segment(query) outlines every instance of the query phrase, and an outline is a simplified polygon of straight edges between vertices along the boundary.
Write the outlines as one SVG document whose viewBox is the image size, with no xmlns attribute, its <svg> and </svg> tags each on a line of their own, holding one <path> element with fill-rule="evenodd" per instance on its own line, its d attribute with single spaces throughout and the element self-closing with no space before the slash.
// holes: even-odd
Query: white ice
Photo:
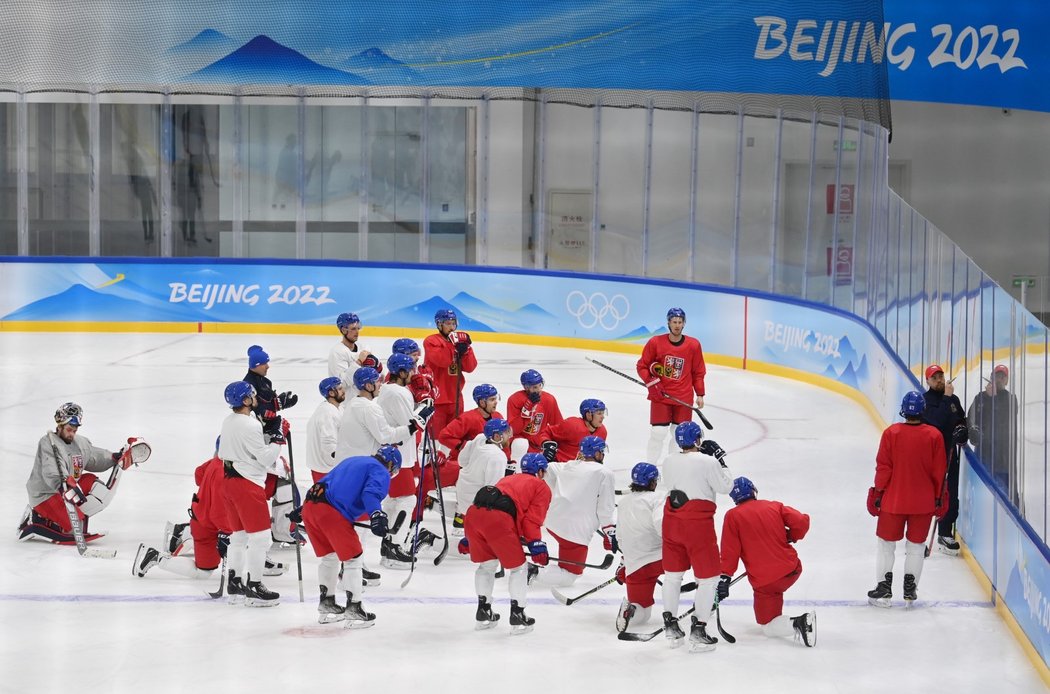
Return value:
<svg viewBox="0 0 1050 694">
<path fill-rule="evenodd" d="M 531 692 L 539 690 L 588 692 L 691 691 L 808 692 L 1041 691 L 1043 683 L 963 560 L 935 554 L 925 563 L 917 606 L 907 611 L 898 597 L 889 611 L 868 606 L 865 593 L 874 586 L 874 523 L 863 507 L 880 430 L 856 403 L 840 395 L 798 382 L 717 366 L 709 368 L 707 413 L 734 473 L 750 476 L 762 497 L 776 499 L 811 514 L 813 530 L 798 546 L 805 572 L 787 595 L 786 615 L 817 610 L 818 642 L 816 648 L 764 637 L 754 621 L 747 581 L 738 582 L 721 611 L 723 626 L 739 640 L 702 655 L 669 649 L 662 637 L 647 643 L 618 642 L 613 623 L 623 589 L 615 584 L 567 608 L 553 600 L 547 589 L 530 587 L 528 612 L 538 621 L 532 634 L 509 635 L 506 581 L 497 581 L 496 599 L 502 625 L 490 631 L 474 632 L 473 566 L 453 550 L 439 567 L 425 556 L 409 586 L 399 589 L 404 573 L 383 569 L 383 586 L 366 591 L 365 606 L 378 615 L 375 628 L 355 632 L 316 623 L 316 559 L 308 546 L 302 556 L 306 603 L 299 604 L 294 550 L 278 557 L 294 568 L 266 583 L 282 595 L 282 605 L 267 610 L 232 607 L 204 596 L 219 580 L 192 581 L 154 568 L 144 579 L 131 576 L 131 563 L 139 542 L 159 543 L 166 520 L 186 521 L 195 467 L 209 457 L 225 410 L 222 388 L 245 374 L 247 345 L 261 343 L 272 357 L 270 376 L 279 390 L 296 390 L 301 402 L 286 414 L 300 437 L 315 406 L 331 338 L 281 335 L 0 333 L 2 395 L 0 413 L 6 484 L 0 492 L 0 517 L 6 525 L 0 569 L 0 690 L 16 692 L 229 692 L 310 691 Z M 36 442 L 52 426 L 55 407 L 71 399 L 86 410 L 81 433 L 99 446 L 114 449 L 129 435 L 145 436 L 155 447 L 151 461 L 125 475 L 113 505 L 92 522 L 109 532 L 96 546 L 119 550 L 116 560 L 84 559 L 74 549 L 14 539 Z M 506 399 L 524 368 L 538 368 L 567 414 L 585 397 L 599 397 L 609 405 L 609 464 L 624 488 L 632 465 L 645 457 L 648 408 L 641 388 L 585 361 L 585 351 L 478 342 L 480 366 L 467 383 L 492 382 Z M 579 593 L 612 575 L 589 570 L 567 594 Z M 609 352 L 592 355 L 630 373 L 633 357 Z M 392 339 L 367 337 L 361 340 L 385 357 Z M 368 542 L 365 558 L 378 568 L 378 542 Z M 310 474 L 298 460 L 299 486 L 305 490 Z M 427 526 L 440 533 L 439 518 L 429 513 Z M 903 546 L 897 553 L 896 574 L 903 575 Z M 596 537 L 590 556 L 604 556 Z"/>
</svg>

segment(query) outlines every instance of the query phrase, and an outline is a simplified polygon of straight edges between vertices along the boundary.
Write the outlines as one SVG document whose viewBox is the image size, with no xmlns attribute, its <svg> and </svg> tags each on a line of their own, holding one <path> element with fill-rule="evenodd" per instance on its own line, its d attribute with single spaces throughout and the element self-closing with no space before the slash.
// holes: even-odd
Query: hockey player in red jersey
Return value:
<svg viewBox="0 0 1050 694">
<path fill-rule="evenodd" d="M 903 397 L 900 414 L 906 421 L 891 425 L 883 432 L 876 458 L 874 485 L 868 491 L 868 512 L 878 517 L 877 526 L 876 587 L 868 593 L 870 604 L 881 607 L 889 607 L 892 596 L 892 572 L 896 542 L 905 537 L 905 553 L 903 595 L 906 604 L 911 605 L 917 598 L 917 587 L 923 566 L 926 540 L 934 514 L 939 518 L 947 512 L 949 503 L 945 479 L 947 464 L 942 434 L 934 427 L 923 423 L 921 419 L 926 403 L 922 392 L 910 391 Z"/>
<path fill-rule="evenodd" d="M 464 373 L 471 373 L 477 368 L 478 362 L 473 350 L 469 334 L 457 331 L 458 319 L 454 311 L 447 309 L 441 309 L 435 313 L 435 322 L 438 332 L 424 339 L 424 364 L 433 375 L 438 392 L 435 402 L 434 431 L 440 431 L 453 419 L 463 412 L 465 407 L 463 397 Z"/>
<path fill-rule="evenodd" d="M 526 545 L 533 563 L 546 566 L 549 559 L 547 547 L 541 538 L 541 529 L 551 502 L 551 490 L 543 480 L 549 464 L 541 454 L 527 454 L 520 462 L 521 473 L 503 477 L 493 486 L 482 487 L 467 512 L 466 536 L 459 542 L 459 553 L 470 555 L 470 560 L 478 565 L 475 574 L 475 587 L 478 597 L 475 628 L 479 630 L 494 627 L 501 616 L 493 612 L 492 603 L 495 575 L 500 564 L 506 570 L 511 601 L 510 625 L 512 634 L 520 634 L 532 630 L 535 620 L 525 615 L 527 592 L 526 558 L 521 545 Z"/>
<path fill-rule="evenodd" d="M 523 389 L 513 393 L 507 400 L 507 417 L 515 433 L 515 437 L 511 445 L 511 459 L 519 462 L 526 452 L 542 453 L 542 443 L 550 438 L 547 429 L 563 422 L 563 417 L 556 399 L 544 390 L 545 384 L 542 374 L 534 369 L 530 369 L 523 372 L 519 378 Z"/>
<path fill-rule="evenodd" d="M 730 495 L 736 505 L 724 515 L 721 539 L 721 577 L 718 587 L 719 601 L 728 598 L 731 578 L 742 560 L 754 593 L 754 611 L 757 622 L 767 636 L 791 638 L 794 634 L 808 648 L 816 644 L 815 612 L 811 611 L 790 619 L 782 615 L 784 592 L 797 581 L 802 571 L 802 564 L 791 544 L 804 538 L 810 527 L 809 516 L 779 502 L 757 499 L 757 490 L 749 478 L 739 477 L 734 480 Z"/>
<path fill-rule="evenodd" d="M 684 334 L 685 312 L 680 308 L 671 308 L 667 313 L 668 334 L 653 336 L 646 344 L 636 366 L 636 370 L 643 383 L 657 382 L 649 387 L 651 433 L 647 448 L 647 462 L 656 465 L 667 452 L 666 447 L 674 448 L 673 434 L 668 444 L 668 435 L 678 424 L 692 420 L 692 413 L 689 407 L 673 401 L 664 395 L 670 396 L 686 403 L 695 403 L 696 407 L 703 408 L 704 404 L 706 367 L 700 341 Z"/>
<path fill-rule="evenodd" d="M 690 635 L 690 648 L 696 652 L 713 650 L 718 640 L 706 632 L 720 575 L 720 560 L 714 521 L 717 494 L 727 494 L 732 488 L 732 478 L 725 464 L 725 452 L 714 440 L 703 440 L 703 431 L 697 423 L 690 421 L 676 426 L 675 439 L 682 451 L 669 455 L 663 467 L 663 476 L 668 495 L 664 509 L 663 530 L 663 565 L 665 570 L 663 596 L 665 634 L 672 648 L 681 646 L 685 636 L 678 623 L 678 608 L 684 572 L 691 568 L 697 583 Z"/>
<path fill-rule="evenodd" d="M 580 441 L 587 436 L 596 436 L 606 441 L 608 433 L 603 423 L 607 413 L 606 405 L 600 400 L 590 398 L 582 401 L 579 408 L 580 416 L 567 418 L 548 429 L 549 440 L 542 442 L 541 447 L 548 461 L 566 462 L 577 458 Z"/>
</svg>

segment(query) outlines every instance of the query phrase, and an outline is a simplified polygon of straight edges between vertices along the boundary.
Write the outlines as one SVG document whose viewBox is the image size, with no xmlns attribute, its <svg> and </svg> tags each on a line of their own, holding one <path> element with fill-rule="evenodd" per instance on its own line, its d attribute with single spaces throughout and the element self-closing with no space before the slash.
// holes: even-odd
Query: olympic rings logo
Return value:
<svg viewBox="0 0 1050 694">
<path fill-rule="evenodd" d="M 587 329 L 600 325 L 603 329 L 610 331 L 616 328 L 629 315 L 630 305 L 626 297 L 620 293 L 610 297 L 601 292 L 595 292 L 589 296 L 578 290 L 573 290 L 566 296 L 566 307 L 570 315 L 576 318 L 581 327 Z"/>
</svg>

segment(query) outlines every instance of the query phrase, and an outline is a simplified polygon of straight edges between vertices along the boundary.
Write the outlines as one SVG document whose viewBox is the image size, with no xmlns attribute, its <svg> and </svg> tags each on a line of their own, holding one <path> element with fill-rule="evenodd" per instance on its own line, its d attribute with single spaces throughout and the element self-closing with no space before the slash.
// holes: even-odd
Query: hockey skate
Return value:
<svg viewBox="0 0 1050 694">
<path fill-rule="evenodd" d="M 892 596 L 892 572 L 887 572 L 883 581 L 878 582 L 877 586 L 872 590 L 868 592 L 868 600 L 871 605 L 884 608 L 890 607 L 890 603 Z"/>
<path fill-rule="evenodd" d="M 806 647 L 813 647 L 816 643 L 816 616 L 814 610 L 813 611 L 791 618 L 792 624 L 795 631 L 795 636 L 796 640 L 800 640 Z"/>
<path fill-rule="evenodd" d="M 669 640 L 669 644 L 671 648 L 679 648 L 684 642 L 685 635 L 679 626 L 678 619 L 670 612 L 663 612 L 664 628 L 665 637 Z"/>
<path fill-rule="evenodd" d="M 365 611 L 360 601 L 355 601 L 352 593 L 347 590 L 347 605 L 344 611 L 344 629 L 359 629 L 371 627 L 375 624 L 375 614 Z"/>
<path fill-rule="evenodd" d="M 691 629 L 689 638 L 690 648 L 690 652 L 705 652 L 714 650 L 718 641 L 717 637 L 709 636 L 706 631 L 706 623 L 700 621 L 694 615 L 691 619 Z"/>
<path fill-rule="evenodd" d="M 397 570 L 408 570 L 412 568 L 413 558 L 410 554 L 406 554 L 400 546 L 392 542 L 388 537 L 384 537 L 381 546 L 381 560 L 380 562 L 383 567 Z"/>
<path fill-rule="evenodd" d="M 527 616 L 524 611 L 524 607 L 518 605 L 517 601 L 512 600 L 510 618 L 509 622 L 512 635 L 519 635 L 531 632 L 535 623 L 535 619 Z"/>
<path fill-rule="evenodd" d="M 320 598 L 318 608 L 319 615 L 318 620 L 318 624 L 326 624 L 344 620 L 345 619 L 344 608 L 336 604 L 334 595 L 328 595 L 326 586 L 321 585 L 320 588 Z"/>
<path fill-rule="evenodd" d="M 364 587 L 377 587 L 381 585 L 381 574 L 370 570 L 366 568 L 362 569 L 363 577 L 363 583 Z"/>
<path fill-rule="evenodd" d="M 906 607 L 912 607 L 917 599 L 917 583 L 914 576 L 911 574 L 905 574 L 903 585 L 903 599 L 904 597 Z"/>
<path fill-rule="evenodd" d="M 946 536 L 938 535 L 937 540 L 937 549 L 942 553 L 949 556 L 957 556 L 960 551 L 960 544 L 951 536 Z"/>
<path fill-rule="evenodd" d="M 151 547 L 146 547 L 145 544 L 140 544 L 133 563 L 132 574 L 137 577 L 144 577 L 150 569 L 159 564 L 160 560 L 160 553 L 155 549 Z"/>
<path fill-rule="evenodd" d="M 245 602 L 245 594 L 243 582 L 240 577 L 236 575 L 234 571 L 230 570 L 228 574 L 227 588 L 228 600 L 228 604 L 233 605 L 243 605 Z"/>
<path fill-rule="evenodd" d="M 249 574 L 244 586 L 244 605 L 250 607 L 266 607 L 279 605 L 280 597 L 278 593 L 271 591 L 260 581 L 252 581 Z"/>
<path fill-rule="evenodd" d="M 616 619 L 616 628 L 618 633 L 622 633 L 626 631 L 632 618 L 634 617 L 636 610 L 636 606 L 628 601 L 625 597 L 621 602 Z"/>
<path fill-rule="evenodd" d="M 479 596 L 476 614 L 476 621 L 475 630 L 484 630 L 494 627 L 500 618 L 499 614 L 493 612 L 491 603 L 483 596 Z"/>
<path fill-rule="evenodd" d="M 163 544 L 161 546 L 164 552 L 171 556 L 177 556 L 181 550 L 183 544 L 185 540 L 184 535 L 189 529 L 189 523 L 176 523 L 167 522 L 165 527 Z"/>
<path fill-rule="evenodd" d="M 451 535 L 457 537 L 461 537 L 465 535 L 464 526 L 464 517 L 462 514 L 456 513 L 453 520 L 451 531 Z"/>
<path fill-rule="evenodd" d="M 283 563 L 272 560 L 268 557 L 267 557 L 264 564 L 263 576 L 279 576 L 284 574 L 287 570 L 287 567 Z"/>
<path fill-rule="evenodd" d="M 435 541 L 439 539 L 437 535 L 426 528 L 420 527 L 418 530 L 418 536 L 414 539 L 415 547 L 414 553 L 418 554 L 421 550 L 428 549 L 433 549 Z"/>
</svg>

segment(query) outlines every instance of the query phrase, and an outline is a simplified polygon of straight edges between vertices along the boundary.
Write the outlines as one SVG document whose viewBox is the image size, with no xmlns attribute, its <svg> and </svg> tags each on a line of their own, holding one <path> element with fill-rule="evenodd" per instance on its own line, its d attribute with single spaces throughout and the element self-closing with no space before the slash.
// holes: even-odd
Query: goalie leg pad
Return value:
<svg viewBox="0 0 1050 694">
<path fill-rule="evenodd" d="M 292 536 L 292 524 L 286 516 L 292 511 L 294 504 L 294 493 L 292 483 L 286 479 L 278 479 L 276 488 L 271 505 L 271 520 L 273 540 L 277 542 L 293 543 L 298 540 Z"/>
<path fill-rule="evenodd" d="M 87 516 L 92 516 L 105 509 L 112 500 L 115 493 L 115 489 L 120 478 L 119 472 L 121 468 L 113 468 L 108 485 L 103 483 L 97 479 L 93 482 L 85 497 L 84 501 L 79 505 L 79 509 Z"/>
</svg>

